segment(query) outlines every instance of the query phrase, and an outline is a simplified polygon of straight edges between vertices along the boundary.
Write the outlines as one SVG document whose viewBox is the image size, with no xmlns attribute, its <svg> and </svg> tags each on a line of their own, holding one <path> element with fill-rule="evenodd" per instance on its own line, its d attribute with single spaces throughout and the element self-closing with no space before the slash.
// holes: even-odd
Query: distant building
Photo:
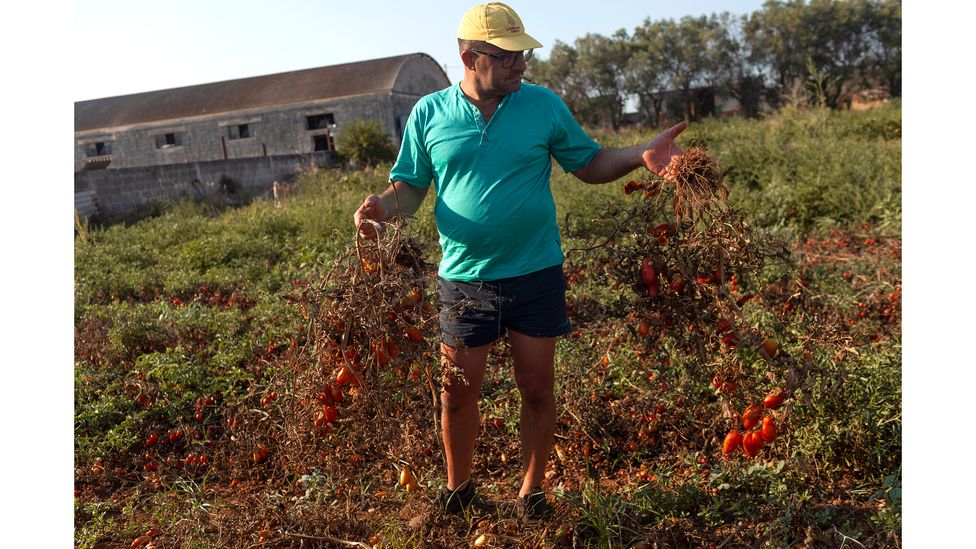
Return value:
<svg viewBox="0 0 976 549">
<path fill-rule="evenodd" d="M 75 103 L 75 154 L 76 192 L 86 193 L 103 215 L 123 214 L 148 200 L 204 192 L 221 180 L 231 180 L 243 188 L 271 187 L 272 182 L 304 167 L 328 164 L 342 125 L 359 119 L 376 120 L 398 145 L 409 112 L 422 95 L 448 87 L 451 81 L 432 57 L 420 53 L 87 101 Z"/>
</svg>

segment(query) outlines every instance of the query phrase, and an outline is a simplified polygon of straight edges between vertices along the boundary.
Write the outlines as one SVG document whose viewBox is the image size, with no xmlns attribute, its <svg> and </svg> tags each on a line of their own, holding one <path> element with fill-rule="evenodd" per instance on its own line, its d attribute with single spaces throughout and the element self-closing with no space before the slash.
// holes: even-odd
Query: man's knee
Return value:
<svg viewBox="0 0 976 549">
<path fill-rule="evenodd" d="M 470 384 L 466 384 L 462 379 L 456 379 L 450 382 L 446 381 L 441 393 L 441 398 L 442 406 L 450 413 L 467 407 L 476 404 L 481 389 Z"/>
<path fill-rule="evenodd" d="M 536 382 L 528 382 L 520 384 L 519 388 L 523 405 L 532 408 L 541 408 L 549 406 L 554 400 L 553 381 L 539 380 Z"/>
</svg>

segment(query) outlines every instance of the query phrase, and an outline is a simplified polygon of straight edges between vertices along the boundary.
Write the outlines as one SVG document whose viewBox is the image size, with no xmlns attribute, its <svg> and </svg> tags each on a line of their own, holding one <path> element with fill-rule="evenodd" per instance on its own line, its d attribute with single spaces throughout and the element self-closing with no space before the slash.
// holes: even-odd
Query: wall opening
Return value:
<svg viewBox="0 0 976 549">
<path fill-rule="evenodd" d="M 335 150 L 333 141 L 330 134 L 319 134 L 312 136 L 313 146 L 313 151 L 331 151 Z"/>
<path fill-rule="evenodd" d="M 321 114 L 311 115 L 306 116 L 306 124 L 307 130 L 313 130 L 326 129 L 335 127 L 335 119 L 333 113 L 325 113 Z"/>
<path fill-rule="evenodd" d="M 228 126 L 228 138 L 232 140 L 240 139 L 244 139 L 252 137 L 252 133 L 249 124 L 237 124 Z"/>
<path fill-rule="evenodd" d="M 163 149 L 183 146 L 182 145 L 182 132 L 171 132 L 173 133 L 160 134 L 155 136 L 155 140 L 156 148 Z"/>
<path fill-rule="evenodd" d="M 101 141 L 99 142 L 88 143 L 86 146 L 86 156 L 89 157 L 110 156 L 112 153 L 112 142 L 108 141 Z"/>
</svg>

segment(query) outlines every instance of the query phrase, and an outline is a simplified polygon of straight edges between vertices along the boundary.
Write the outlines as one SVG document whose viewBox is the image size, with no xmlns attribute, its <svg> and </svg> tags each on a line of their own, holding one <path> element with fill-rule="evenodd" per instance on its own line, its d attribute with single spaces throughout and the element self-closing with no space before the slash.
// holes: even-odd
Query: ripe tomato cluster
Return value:
<svg viewBox="0 0 976 549">
<path fill-rule="evenodd" d="M 410 465 L 404 465 L 400 473 L 398 481 L 398 485 L 403 487 L 409 493 L 410 493 L 416 490 L 418 486 L 418 482 L 414 474 Z"/>
<path fill-rule="evenodd" d="M 133 539 L 129 546 L 131 548 L 135 548 L 154 549 L 156 546 L 154 539 L 159 533 L 156 528 L 151 528 L 144 533 L 144 534 Z"/>
<path fill-rule="evenodd" d="M 762 406 L 751 404 L 744 410 L 741 417 L 742 427 L 742 432 L 737 428 L 729 431 L 722 444 L 722 452 L 726 455 L 732 454 L 741 448 L 748 457 L 756 457 L 766 444 L 771 443 L 777 438 L 778 434 L 776 422 L 773 416 L 768 413 L 764 414 L 766 410 L 773 410 L 779 407 L 786 398 L 786 392 L 780 389 L 775 389 L 766 396 Z"/>
</svg>

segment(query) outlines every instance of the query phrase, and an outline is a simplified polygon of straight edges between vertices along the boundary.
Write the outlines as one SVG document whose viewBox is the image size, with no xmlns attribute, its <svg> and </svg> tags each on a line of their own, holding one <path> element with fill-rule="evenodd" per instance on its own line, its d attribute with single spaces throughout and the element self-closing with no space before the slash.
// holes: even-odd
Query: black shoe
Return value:
<svg viewBox="0 0 976 549">
<path fill-rule="evenodd" d="M 470 479 L 459 488 L 452 491 L 442 486 L 437 496 L 437 502 L 445 514 L 457 514 L 469 509 L 481 513 L 493 513 L 496 509 L 496 504 L 484 498 L 477 493 L 473 482 Z"/>
<path fill-rule="evenodd" d="M 526 495 L 521 498 L 520 503 L 520 508 L 523 520 L 526 524 L 536 523 L 552 517 L 553 510 L 548 500 L 544 491 L 540 488 L 534 488 Z"/>
</svg>

